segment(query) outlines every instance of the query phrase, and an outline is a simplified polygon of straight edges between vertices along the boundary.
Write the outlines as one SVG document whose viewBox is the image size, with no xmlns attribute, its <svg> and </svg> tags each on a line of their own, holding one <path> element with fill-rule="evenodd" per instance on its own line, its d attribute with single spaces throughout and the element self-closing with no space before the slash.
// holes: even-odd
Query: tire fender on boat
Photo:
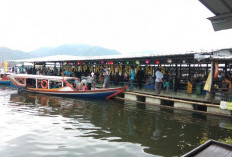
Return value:
<svg viewBox="0 0 232 157">
<path fill-rule="evenodd" d="M 42 80 L 41 82 L 41 86 L 43 89 L 47 89 L 48 87 L 48 82 L 46 80 Z M 44 84 L 45 82 L 45 86 Z"/>
</svg>

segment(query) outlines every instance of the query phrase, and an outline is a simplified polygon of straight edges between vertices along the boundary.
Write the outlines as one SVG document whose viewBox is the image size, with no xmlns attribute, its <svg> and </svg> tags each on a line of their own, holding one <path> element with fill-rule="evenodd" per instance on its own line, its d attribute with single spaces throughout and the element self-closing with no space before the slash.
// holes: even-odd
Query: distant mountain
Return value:
<svg viewBox="0 0 232 157">
<path fill-rule="evenodd" d="M 0 47 L 0 61 L 3 60 L 11 60 L 24 59 L 40 57 L 58 55 L 65 55 L 84 56 L 93 56 L 112 55 L 120 55 L 120 52 L 119 52 L 115 50 L 108 49 L 98 46 L 93 46 L 77 44 L 72 44 L 74 45 L 64 45 L 56 47 L 43 47 L 33 51 L 27 53 L 22 51 L 17 50 L 13 50 L 9 48 L 4 47 Z"/>
<path fill-rule="evenodd" d="M 31 55 L 37 57 L 49 56 L 58 55 L 68 55 L 85 56 L 94 56 L 111 55 L 118 55 L 121 53 L 115 50 L 108 49 L 98 46 L 83 45 L 79 44 L 75 44 L 71 45 L 71 44 L 69 45 L 64 45 L 52 48 L 53 47 L 43 47 L 36 50 L 30 52 Z"/>
<path fill-rule="evenodd" d="M 34 57 L 29 54 L 22 51 L 17 50 L 13 50 L 6 47 L 0 47 L 0 61 L 3 60 L 1 61 L 6 60 L 13 60 L 20 59 L 31 58 Z"/>
</svg>

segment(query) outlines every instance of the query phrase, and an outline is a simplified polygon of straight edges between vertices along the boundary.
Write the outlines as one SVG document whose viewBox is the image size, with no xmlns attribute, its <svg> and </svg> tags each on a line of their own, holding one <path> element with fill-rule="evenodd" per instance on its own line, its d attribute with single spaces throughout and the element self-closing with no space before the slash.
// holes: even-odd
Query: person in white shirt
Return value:
<svg viewBox="0 0 232 157">
<path fill-rule="evenodd" d="M 162 72 L 161 72 L 159 67 L 158 66 L 156 73 L 155 72 L 156 77 L 155 84 L 155 90 L 156 94 L 160 94 L 161 89 L 162 85 L 163 80 L 162 82 L 163 76 Z"/>
</svg>

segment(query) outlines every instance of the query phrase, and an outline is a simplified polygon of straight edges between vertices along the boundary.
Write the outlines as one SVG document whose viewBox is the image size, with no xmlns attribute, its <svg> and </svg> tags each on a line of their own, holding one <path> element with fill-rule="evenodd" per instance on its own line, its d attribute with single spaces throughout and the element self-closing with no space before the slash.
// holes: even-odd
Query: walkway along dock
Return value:
<svg viewBox="0 0 232 157">
<path fill-rule="evenodd" d="M 158 95 L 150 93 L 151 94 L 147 93 L 132 91 L 125 91 L 124 93 L 117 97 L 116 98 L 118 99 L 134 101 L 142 103 L 147 103 L 152 104 L 158 106 L 172 108 L 197 112 L 209 114 L 211 114 L 223 116 L 232 116 L 231 110 L 226 110 L 220 109 L 220 104 L 218 103 L 212 103 L 208 101 L 197 100 L 195 99 L 181 98 L 171 96 L 163 95 Z"/>
</svg>

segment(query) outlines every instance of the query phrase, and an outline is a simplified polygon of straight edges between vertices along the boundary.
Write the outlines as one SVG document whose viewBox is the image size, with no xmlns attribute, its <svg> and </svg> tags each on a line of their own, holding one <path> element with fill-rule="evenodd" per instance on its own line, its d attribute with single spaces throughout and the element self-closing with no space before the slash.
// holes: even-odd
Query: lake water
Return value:
<svg viewBox="0 0 232 157">
<path fill-rule="evenodd" d="M 230 118 L 208 115 L 198 114 L 190 112 L 163 108 L 146 104 L 139 104 L 134 102 L 114 100 L 110 101 L 106 100 L 84 100 L 67 98 L 50 96 L 21 92 L 6 86 L 0 86 L 0 157 L 74 157 L 78 156 L 91 157 L 136 157 L 159 156 L 180 156 L 191 150 L 199 145 L 201 139 L 213 139 L 217 140 L 232 136 L 232 119 Z"/>
</svg>

